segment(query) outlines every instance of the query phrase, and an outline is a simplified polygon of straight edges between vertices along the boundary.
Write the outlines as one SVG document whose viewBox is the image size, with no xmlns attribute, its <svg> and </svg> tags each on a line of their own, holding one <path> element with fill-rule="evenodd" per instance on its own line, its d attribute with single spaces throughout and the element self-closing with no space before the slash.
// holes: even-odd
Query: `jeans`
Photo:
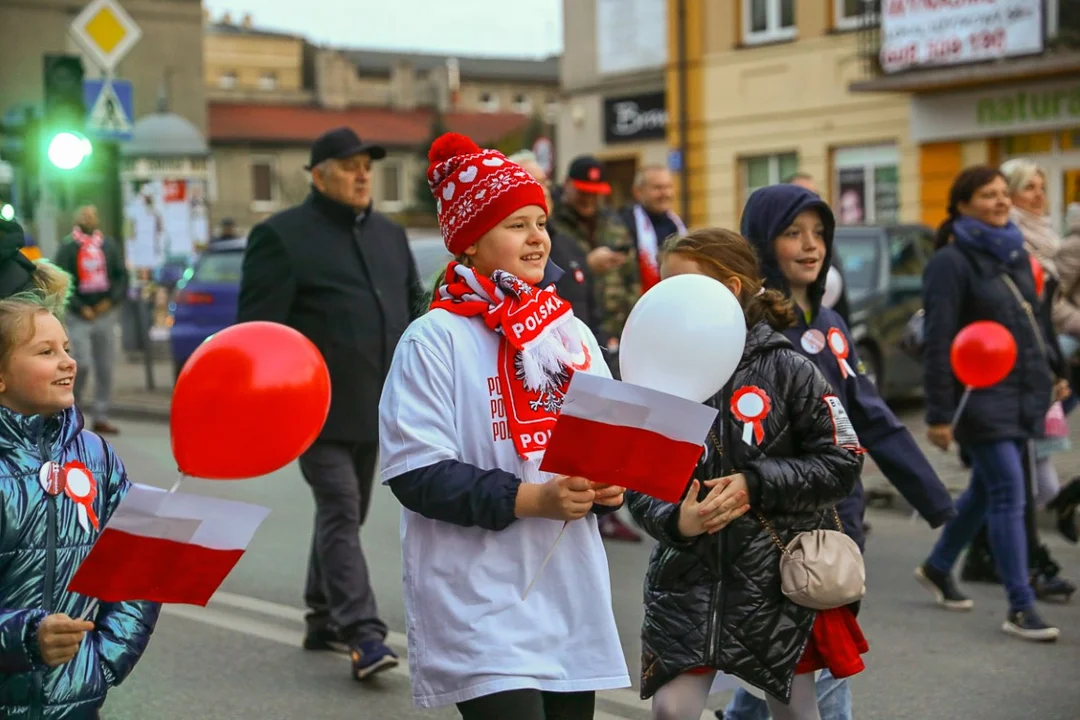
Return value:
<svg viewBox="0 0 1080 720">
<path fill-rule="evenodd" d="M 990 545 L 999 573 L 1003 579 L 1011 612 L 1031 610 L 1036 600 L 1029 582 L 1027 536 L 1025 530 L 1026 489 L 1023 462 L 1024 450 L 1022 441 L 1001 441 L 996 443 L 973 444 L 966 446 L 973 466 L 970 485 L 956 503 L 957 516 L 947 524 L 927 560 L 930 566 L 944 573 L 950 573 L 961 552 L 975 536 L 983 522 L 987 522 Z"/>
<path fill-rule="evenodd" d="M 817 680 L 816 688 L 819 710 L 822 720 L 853 720 L 851 690 L 847 679 L 835 679 L 828 670 L 823 670 Z M 766 702 L 740 688 L 736 692 L 732 700 L 724 710 L 724 720 L 769 720 L 770 714 Z"/>
<path fill-rule="evenodd" d="M 79 365 L 73 389 L 77 406 L 82 410 L 86 409 L 84 403 L 87 382 L 93 375 L 94 397 L 89 414 L 94 423 L 107 421 L 112 397 L 117 345 L 116 331 L 118 311 L 111 310 L 91 320 L 87 320 L 76 312 L 70 312 L 65 319 L 71 345 L 71 354 Z"/>
</svg>

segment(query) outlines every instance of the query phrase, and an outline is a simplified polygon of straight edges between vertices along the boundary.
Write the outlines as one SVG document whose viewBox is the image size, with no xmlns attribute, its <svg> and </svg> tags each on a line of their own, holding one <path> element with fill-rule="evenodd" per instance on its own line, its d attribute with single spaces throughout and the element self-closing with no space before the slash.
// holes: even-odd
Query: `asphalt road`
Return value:
<svg viewBox="0 0 1080 720">
<path fill-rule="evenodd" d="M 309 491 L 293 465 L 269 477 L 241 482 L 186 482 L 183 490 L 262 504 L 272 509 L 250 548 L 209 607 L 167 606 L 147 653 L 126 683 L 112 692 L 102 715 L 107 720 L 280 719 L 455 718 L 454 710 L 422 711 L 412 708 L 405 666 L 363 686 L 350 679 L 345 656 L 302 651 L 302 587 L 313 513 Z M 950 720 L 973 717 L 982 720 L 1080 720 L 1080 605 L 1043 607 L 1045 617 L 1061 625 L 1063 636 L 1056 645 L 1032 645 L 1004 636 L 999 629 L 1006 605 L 1000 587 L 968 587 L 977 604 L 973 613 L 955 615 L 934 608 L 911 574 L 934 540 L 934 532 L 896 512 L 870 511 L 873 528 L 867 553 L 869 587 L 860 620 L 871 645 L 866 671 L 854 679 L 855 716 L 861 720 Z M 391 644 L 404 651 L 398 523 L 399 507 L 389 491 L 379 487 L 370 518 L 362 536 L 382 614 L 392 630 Z M 641 589 L 650 543 L 608 545 L 615 611 L 632 678 L 638 674 Z M 176 480 L 167 427 L 156 423 L 121 422 L 123 433 L 114 443 L 135 481 L 167 487 Z M 598 704 L 597 719 L 650 717 L 634 690 L 603 693 Z M 1072 578 L 1080 578 L 1080 550 L 1048 535 L 1054 552 Z M 723 707 L 727 693 L 713 697 L 709 707 Z"/>
</svg>

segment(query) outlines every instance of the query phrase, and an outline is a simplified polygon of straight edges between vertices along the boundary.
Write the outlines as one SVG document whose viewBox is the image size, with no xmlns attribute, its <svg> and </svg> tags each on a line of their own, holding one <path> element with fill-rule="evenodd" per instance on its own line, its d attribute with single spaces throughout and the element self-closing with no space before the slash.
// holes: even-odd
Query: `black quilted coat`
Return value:
<svg viewBox="0 0 1080 720">
<path fill-rule="evenodd" d="M 852 491 L 862 463 L 854 451 L 837 445 L 833 417 L 824 396 L 831 394 L 830 386 L 811 361 L 796 351 L 785 337 L 762 322 L 748 331 L 745 352 L 734 375 L 733 392 L 750 385 L 765 391 L 772 404 L 763 422 L 762 443 L 743 441 L 743 423 L 724 407 L 714 423 L 714 435 L 731 448 L 731 467 L 746 475 L 752 510 L 716 534 L 687 539 L 677 533 L 678 506 L 636 493 L 627 492 L 629 510 L 659 543 L 652 554 L 645 584 L 645 617 L 642 632 L 642 698 L 651 697 L 661 686 L 691 668 L 706 666 L 735 675 L 788 703 L 795 667 L 805 650 L 816 612 L 791 603 L 781 593 L 779 572 L 780 550 L 753 513 L 758 510 L 771 524 L 785 545 L 801 531 L 836 527 L 829 510 Z M 700 480 L 724 475 L 720 459 L 711 442 L 697 473 Z M 718 406 L 723 402 L 719 396 L 709 403 Z"/>
</svg>

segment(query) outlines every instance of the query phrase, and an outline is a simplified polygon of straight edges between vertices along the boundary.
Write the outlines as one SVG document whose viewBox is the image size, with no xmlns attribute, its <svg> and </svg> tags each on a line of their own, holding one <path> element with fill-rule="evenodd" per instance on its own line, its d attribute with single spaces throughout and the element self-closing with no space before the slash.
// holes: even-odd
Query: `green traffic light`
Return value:
<svg viewBox="0 0 1080 720">
<path fill-rule="evenodd" d="M 80 133 L 66 131 L 57 133 L 51 140 L 48 147 L 47 155 L 51 163 L 56 167 L 62 170 L 71 170 L 77 168 L 92 152 L 92 146 L 88 138 Z"/>
<path fill-rule="evenodd" d="M 9 203 L 4 203 L 0 208 L 0 219 L 7 221 L 12 221 L 15 216 L 15 208 Z"/>
</svg>

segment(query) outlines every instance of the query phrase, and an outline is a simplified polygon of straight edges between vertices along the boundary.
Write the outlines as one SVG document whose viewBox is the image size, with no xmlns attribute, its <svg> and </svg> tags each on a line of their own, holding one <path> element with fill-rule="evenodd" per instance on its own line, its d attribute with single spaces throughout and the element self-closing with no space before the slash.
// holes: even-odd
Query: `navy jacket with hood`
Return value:
<svg viewBox="0 0 1080 720">
<path fill-rule="evenodd" d="M 757 250 L 766 287 L 791 295 L 790 288 L 777 263 L 774 251 L 774 241 L 803 211 L 816 210 L 824 223 L 826 256 L 817 280 L 809 289 L 811 312 L 799 315 L 796 325 L 784 332 L 794 346 L 813 360 L 828 380 L 846 411 L 860 441 L 889 481 L 932 527 L 939 527 L 956 514 L 951 497 L 910 433 L 880 397 L 871 381 L 865 376 L 847 325 L 837 312 L 821 305 L 828 271 L 832 260 L 835 219 L 829 206 L 816 194 L 795 185 L 776 185 L 756 190 L 748 200 L 742 218 L 741 233 Z M 861 480 L 850 495 L 837 508 L 847 533 L 863 548 L 865 544 L 863 521 L 865 506 Z M 846 378 L 840 360 L 826 340 L 831 329 L 842 332 L 848 349 L 846 361 L 851 372 Z M 813 330 L 818 343 L 803 343 L 804 335 Z"/>
</svg>

